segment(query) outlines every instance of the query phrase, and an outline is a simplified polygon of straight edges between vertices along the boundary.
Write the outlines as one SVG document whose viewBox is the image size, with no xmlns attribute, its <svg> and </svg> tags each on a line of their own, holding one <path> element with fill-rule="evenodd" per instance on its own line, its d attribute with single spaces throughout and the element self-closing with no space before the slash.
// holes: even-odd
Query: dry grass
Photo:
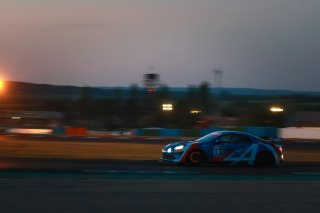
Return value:
<svg viewBox="0 0 320 213">
<path fill-rule="evenodd" d="M 113 159 L 136 160 L 152 160 L 160 158 L 161 154 L 162 145 L 155 144 L 151 144 L 115 143 L 105 143 L 83 142 L 35 142 L 31 141 L 21 142 L 22 141 L 14 142 L 5 142 L 1 141 L 0 150 L 0 157 L 8 157 L 13 158 L 17 157 L 48 158 L 71 159 Z"/>
<path fill-rule="evenodd" d="M 319 151 L 290 151 L 288 150 L 284 152 L 285 156 L 285 161 L 292 162 L 309 162 L 320 163 L 320 155 Z"/>
<path fill-rule="evenodd" d="M 0 140 L 0 157 L 17 158 L 15 157 L 24 158 L 46 158 L 69 159 L 110 159 L 133 160 L 158 160 L 161 156 L 161 150 L 164 145 L 156 144 L 152 144 L 122 143 L 107 143 L 85 142 L 50 141 L 45 142 L 33 141 L 4 141 Z M 320 155 L 318 151 L 294 151 L 286 150 L 285 155 L 285 161 L 290 162 L 320 162 Z"/>
</svg>

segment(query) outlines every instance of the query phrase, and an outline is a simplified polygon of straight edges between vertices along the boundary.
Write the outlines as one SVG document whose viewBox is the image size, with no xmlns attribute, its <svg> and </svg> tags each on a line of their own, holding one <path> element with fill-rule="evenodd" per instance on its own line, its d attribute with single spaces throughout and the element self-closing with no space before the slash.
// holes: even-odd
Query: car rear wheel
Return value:
<svg viewBox="0 0 320 213">
<path fill-rule="evenodd" d="M 205 158 L 203 152 L 199 150 L 193 150 L 188 154 L 187 159 L 187 164 L 191 166 L 198 166 L 203 164 L 205 160 Z"/>
<path fill-rule="evenodd" d="M 262 167 L 271 166 L 275 164 L 275 159 L 273 155 L 272 154 L 272 153 L 265 151 L 261 151 L 263 152 L 259 152 L 256 157 L 255 161 L 255 165 L 258 166 Z"/>
</svg>

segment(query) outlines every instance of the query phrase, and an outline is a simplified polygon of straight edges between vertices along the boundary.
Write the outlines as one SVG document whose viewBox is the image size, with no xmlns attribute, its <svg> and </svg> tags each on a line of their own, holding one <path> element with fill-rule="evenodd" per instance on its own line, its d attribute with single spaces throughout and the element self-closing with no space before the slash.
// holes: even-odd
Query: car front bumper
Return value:
<svg viewBox="0 0 320 213">
<path fill-rule="evenodd" d="M 181 163 L 181 159 L 183 155 L 183 153 L 172 153 L 164 152 L 163 151 L 162 156 L 159 161 L 161 162 L 174 163 L 176 164 Z"/>
</svg>

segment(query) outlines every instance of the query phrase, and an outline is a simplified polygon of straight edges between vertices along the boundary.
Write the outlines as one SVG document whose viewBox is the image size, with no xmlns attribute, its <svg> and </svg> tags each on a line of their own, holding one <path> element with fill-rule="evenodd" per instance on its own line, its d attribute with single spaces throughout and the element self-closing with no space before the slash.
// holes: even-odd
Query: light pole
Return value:
<svg viewBox="0 0 320 213">
<path fill-rule="evenodd" d="M 214 69 L 213 72 L 214 76 L 213 83 L 213 87 L 216 91 L 217 92 L 216 96 L 215 105 L 216 106 L 214 111 L 216 119 L 216 125 L 218 125 L 220 124 L 219 119 L 220 121 L 220 98 L 221 100 L 220 94 L 222 87 L 222 85 L 223 71 L 219 69 Z"/>
<path fill-rule="evenodd" d="M 172 124 L 171 121 L 172 123 L 172 118 L 173 104 L 169 103 L 163 103 L 162 106 L 162 117 L 161 121 L 163 122 L 164 127 L 170 126 Z"/>
<path fill-rule="evenodd" d="M 271 111 L 272 120 L 273 124 L 277 126 L 282 125 L 284 116 L 283 111 L 284 113 L 284 108 L 279 106 L 271 106 L 269 109 L 270 113 Z"/>
<path fill-rule="evenodd" d="M 214 76 L 213 83 L 213 87 L 216 88 L 221 88 L 222 86 L 223 75 L 223 71 L 219 69 L 214 69 L 213 72 Z"/>
</svg>

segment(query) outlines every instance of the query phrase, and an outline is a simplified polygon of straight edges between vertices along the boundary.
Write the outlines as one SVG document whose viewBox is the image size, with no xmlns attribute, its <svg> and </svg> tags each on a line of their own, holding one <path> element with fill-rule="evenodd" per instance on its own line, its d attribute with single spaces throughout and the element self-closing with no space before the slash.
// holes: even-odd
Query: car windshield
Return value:
<svg viewBox="0 0 320 213">
<path fill-rule="evenodd" d="M 199 142 L 211 142 L 217 139 L 217 138 L 220 134 L 213 132 L 215 133 L 211 133 L 200 138 L 194 141 Z"/>
</svg>

